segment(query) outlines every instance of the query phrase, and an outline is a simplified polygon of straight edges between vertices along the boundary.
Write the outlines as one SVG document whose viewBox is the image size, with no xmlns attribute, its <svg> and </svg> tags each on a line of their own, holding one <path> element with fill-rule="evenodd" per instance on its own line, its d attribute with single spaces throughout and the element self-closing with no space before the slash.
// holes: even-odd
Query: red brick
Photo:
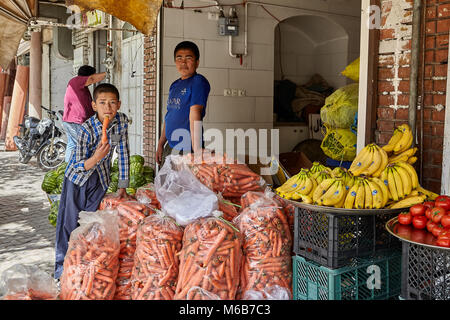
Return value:
<svg viewBox="0 0 450 320">
<path fill-rule="evenodd" d="M 395 30 L 393 29 L 381 29 L 380 32 L 380 40 L 395 39 Z"/>
<path fill-rule="evenodd" d="M 425 53 L 425 62 L 428 63 L 433 63 L 435 59 L 435 51 L 433 50 L 427 50 Z"/>
<path fill-rule="evenodd" d="M 434 150 L 442 150 L 443 148 L 443 137 L 433 137 L 432 140 L 431 144 L 431 148 Z"/>
<path fill-rule="evenodd" d="M 378 71 L 378 78 L 379 80 L 383 80 L 392 79 L 394 76 L 393 69 L 391 68 L 379 68 Z"/>
<path fill-rule="evenodd" d="M 424 77 L 427 78 L 431 78 L 433 75 L 433 65 L 425 65 L 424 73 Z"/>
<path fill-rule="evenodd" d="M 450 19 L 442 19 L 437 21 L 436 30 L 437 33 L 446 32 L 448 32 L 450 28 Z"/>
<path fill-rule="evenodd" d="M 432 152 L 432 163 L 435 165 L 442 165 L 443 157 L 443 153 L 442 151 Z"/>
<path fill-rule="evenodd" d="M 424 180 L 424 187 L 429 190 L 435 193 L 439 194 L 441 189 L 441 184 L 440 180 L 435 180 L 428 179 Z M 424 177 L 426 177 L 426 173 L 425 172 Z"/>
<path fill-rule="evenodd" d="M 426 25 L 426 33 L 428 34 L 432 34 L 436 33 L 436 22 L 434 21 L 430 21 L 432 22 L 427 22 Z"/>
<path fill-rule="evenodd" d="M 384 132 L 388 131 L 389 132 L 393 132 L 394 128 L 394 122 L 392 121 L 378 120 L 377 123 L 377 127 L 379 131 Z"/>
<path fill-rule="evenodd" d="M 439 49 L 441 50 L 436 50 L 435 55 L 435 62 L 441 63 L 447 60 L 448 58 L 448 49 Z"/>
<path fill-rule="evenodd" d="M 444 64 L 440 65 L 435 65 L 434 68 L 434 76 L 442 77 L 447 76 L 448 65 L 447 64 Z"/>
<path fill-rule="evenodd" d="M 426 48 L 435 48 L 436 46 L 436 37 L 432 35 L 430 35 L 426 37 Z"/>
<path fill-rule="evenodd" d="M 445 122 L 445 109 L 440 111 L 434 110 L 432 112 L 432 120 L 435 121 Z"/>
<path fill-rule="evenodd" d="M 432 110 L 430 108 L 426 108 L 425 106 L 424 110 L 423 115 L 424 113 L 424 121 L 430 121 L 431 119 L 432 114 Z"/>
<path fill-rule="evenodd" d="M 393 82 L 387 81 L 379 81 L 378 84 L 378 92 L 390 92 L 394 91 L 394 87 L 392 83 Z"/>
<path fill-rule="evenodd" d="M 434 136 L 443 137 L 444 135 L 444 124 L 438 123 L 434 123 L 432 126 L 432 135 Z"/>
<path fill-rule="evenodd" d="M 426 10 L 426 19 L 432 19 L 436 17 L 436 7 L 428 7 Z"/>
<path fill-rule="evenodd" d="M 446 91 L 447 81 L 445 80 L 434 80 L 433 83 L 434 81 L 433 87 L 435 91 L 439 91 L 444 92 Z"/>
<path fill-rule="evenodd" d="M 408 120 L 409 118 L 409 109 L 401 108 L 402 109 L 397 109 L 395 113 L 395 119 L 398 120 Z"/>
<path fill-rule="evenodd" d="M 446 102 L 446 96 L 441 94 L 436 94 L 434 95 L 433 96 L 433 104 L 436 105 L 441 105 L 445 106 Z"/>
<path fill-rule="evenodd" d="M 423 142 L 423 146 L 424 150 L 428 150 L 431 149 L 432 143 L 432 137 L 427 135 L 424 135 Z"/>
<path fill-rule="evenodd" d="M 390 106 L 394 104 L 394 99 L 392 95 L 380 95 L 378 98 L 378 104 L 381 106 Z"/>
<path fill-rule="evenodd" d="M 446 35 L 440 35 L 436 37 L 436 48 L 439 48 L 448 47 L 449 43 L 449 38 L 448 34 Z"/>
<path fill-rule="evenodd" d="M 402 95 L 398 95 L 398 97 L 397 101 L 398 105 L 409 105 L 409 95 L 403 94 Z"/>
<path fill-rule="evenodd" d="M 439 5 L 437 9 L 438 17 L 438 18 L 445 17 L 449 17 L 450 15 L 450 4 L 441 4 L 443 5 Z"/>
<path fill-rule="evenodd" d="M 400 81 L 399 83 L 398 90 L 405 93 L 409 92 L 410 86 L 410 82 L 408 81 Z"/>
<path fill-rule="evenodd" d="M 403 79 L 408 78 L 409 78 L 410 74 L 410 67 L 402 67 L 398 68 L 398 77 Z"/>
<path fill-rule="evenodd" d="M 392 132 L 388 133 L 382 133 L 378 132 L 377 135 L 377 140 L 376 138 L 377 144 L 384 145 L 388 143 L 392 135 Z"/>
<path fill-rule="evenodd" d="M 378 58 L 378 65 L 382 67 L 391 66 L 393 66 L 395 61 L 393 55 L 379 55 Z"/>
<path fill-rule="evenodd" d="M 425 92 L 432 92 L 433 90 L 433 80 L 425 80 L 424 83 L 424 88 Z"/>
</svg>

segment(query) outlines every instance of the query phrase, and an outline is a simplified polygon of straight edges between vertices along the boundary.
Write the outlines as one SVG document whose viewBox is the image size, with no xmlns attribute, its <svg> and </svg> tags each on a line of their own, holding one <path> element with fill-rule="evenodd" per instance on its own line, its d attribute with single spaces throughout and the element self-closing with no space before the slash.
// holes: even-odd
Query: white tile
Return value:
<svg viewBox="0 0 450 320">
<path fill-rule="evenodd" d="M 273 98 L 271 97 L 258 97 L 256 98 L 255 111 L 255 122 L 272 122 L 273 120 Z"/>
<path fill-rule="evenodd" d="M 232 97 L 214 96 L 210 96 L 208 105 L 209 111 L 209 121 L 213 123 L 220 123 L 227 122 L 231 123 L 250 122 L 254 121 L 255 113 L 255 98 L 251 97 Z"/>
<path fill-rule="evenodd" d="M 164 8 L 164 35 L 168 37 L 183 37 L 184 35 L 183 26 L 184 26 L 183 22 L 184 18 L 183 10 L 176 9 Z"/>
<path fill-rule="evenodd" d="M 209 82 L 211 87 L 210 96 L 215 95 L 223 96 L 224 89 L 229 88 L 229 84 L 228 69 L 223 69 L 205 68 L 199 67 L 196 71 L 206 77 Z"/>
<path fill-rule="evenodd" d="M 275 54 L 273 45 L 269 45 L 251 44 L 248 49 L 251 56 L 252 68 L 254 70 L 263 70 L 274 71 L 274 54 Z"/>
<path fill-rule="evenodd" d="M 218 32 L 218 26 L 217 21 L 212 20 L 208 20 L 208 16 L 206 12 L 195 12 L 192 10 L 179 10 L 184 12 L 183 26 L 184 30 L 184 38 L 201 39 L 208 39 L 215 40 L 219 37 Z"/>
<path fill-rule="evenodd" d="M 251 62 L 252 56 L 250 55 L 243 57 L 243 64 L 241 65 L 239 59 L 230 56 L 229 51 L 229 46 L 228 41 L 215 41 L 205 40 L 205 56 L 203 60 L 204 62 L 203 66 L 207 68 L 228 68 L 243 69 L 247 69 L 251 67 Z M 237 48 L 235 51 L 233 46 L 233 53 L 241 53 L 244 51 Z"/>
<path fill-rule="evenodd" d="M 245 89 L 248 96 L 257 96 L 264 97 L 273 95 L 273 82 L 274 76 L 273 72 L 269 71 L 249 70 L 233 70 L 233 69 L 229 71 L 230 77 L 230 88 L 238 88 Z"/>
<path fill-rule="evenodd" d="M 251 43 L 263 44 L 272 45 L 274 42 L 274 38 L 275 26 L 277 25 L 277 21 L 273 19 L 253 18 L 248 20 L 248 42 Z"/>
</svg>

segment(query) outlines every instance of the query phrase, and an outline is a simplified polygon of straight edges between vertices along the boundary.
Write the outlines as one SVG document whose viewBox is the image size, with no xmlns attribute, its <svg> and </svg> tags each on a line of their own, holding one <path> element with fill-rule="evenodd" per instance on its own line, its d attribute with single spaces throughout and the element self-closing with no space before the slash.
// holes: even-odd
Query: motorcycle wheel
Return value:
<svg viewBox="0 0 450 320">
<path fill-rule="evenodd" d="M 62 142 L 57 142 L 53 147 L 53 152 L 54 153 L 50 154 L 50 149 L 51 145 L 50 144 L 41 149 L 36 156 L 39 167 L 43 169 L 50 170 L 57 168 L 61 164 L 65 161 L 65 156 L 66 144 Z"/>
</svg>

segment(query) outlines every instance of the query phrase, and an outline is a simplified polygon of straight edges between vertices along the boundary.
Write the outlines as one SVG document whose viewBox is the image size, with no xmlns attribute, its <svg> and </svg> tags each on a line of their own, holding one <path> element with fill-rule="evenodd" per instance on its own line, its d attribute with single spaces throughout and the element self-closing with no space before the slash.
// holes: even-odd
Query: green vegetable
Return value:
<svg viewBox="0 0 450 320">
<path fill-rule="evenodd" d="M 132 188 L 136 189 L 138 188 L 145 184 L 146 184 L 146 180 L 144 176 L 142 175 L 132 175 L 130 176 L 129 187 Z"/>
<path fill-rule="evenodd" d="M 117 191 L 118 187 L 118 182 L 116 181 L 111 181 L 111 182 L 107 190 L 107 193 L 113 193 Z"/>
<path fill-rule="evenodd" d="M 141 164 L 137 162 L 135 162 L 130 164 L 130 175 L 143 175 L 144 171 L 144 166 Z"/>
<path fill-rule="evenodd" d="M 131 165 L 133 163 L 140 163 L 143 167 L 145 162 L 145 161 L 143 157 L 140 155 L 133 155 L 131 156 L 130 157 L 130 161 Z"/>
<path fill-rule="evenodd" d="M 52 171 L 47 172 L 44 177 L 43 181 L 41 185 L 41 189 L 45 192 L 47 193 L 51 193 L 58 185 L 58 180 L 57 182 L 58 175 L 56 170 L 52 170 Z"/>
<path fill-rule="evenodd" d="M 134 195 L 136 193 L 136 189 L 134 188 L 128 187 L 130 188 L 126 188 L 126 192 L 130 195 Z"/>
</svg>

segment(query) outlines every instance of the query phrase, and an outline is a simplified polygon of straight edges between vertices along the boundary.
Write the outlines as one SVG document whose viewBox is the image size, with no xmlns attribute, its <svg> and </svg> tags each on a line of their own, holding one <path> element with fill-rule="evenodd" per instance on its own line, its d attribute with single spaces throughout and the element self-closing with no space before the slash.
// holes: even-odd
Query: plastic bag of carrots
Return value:
<svg viewBox="0 0 450 320">
<path fill-rule="evenodd" d="M 239 208 L 241 208 L 241 206 L 234 203 L 223 198 L 221 194 L 220 193 L 216 196 L 218 196 L 218 203 L 219 211 L 223 212 L 223 218 L 231 222 L 239 213 Z"/>
<path fill-rule="evenodd" d="M 195 286 L 188 290 L 188 292 L 187 295 L 192 297 L 196 300 L 221 300 L 219 296 L 215 294 L 203 289 L 203 288 L 196 286 Z"/>
<path fill-rule="evenodd" d="M 118 204 L 116 208 L 119 219 L 119 240 L 120 244 L 119 261 L 119 268 L 116 280 L 116 289 L 114 297 L 114 300 L 131 300 L 131 285 L 130 280 L 134 263 L 134 256 L 136 248 L 137 231 L 140 223 L 148 216 L 155 213 L 157 209 L 148 205 L 143 204 L 136 201 L 126 201 Z"/>
<path fill-rule="evenodd" d="M 174 219 L 160 212 L 144 219 L 140 225 L 137 232 L 136 249 L 134 257 L 134 265 L 131 278 L 131 291 L 133 300 L 173 300 L 178 276 L 179 262 L 178 254 L 181 250 L 183 234 L 183 228 L 175 223 Z"/>
<path fill-rule="evenodd" d="M 220 217 L 209 217 L 199 219 L 185 227 L 183 238 L 183 244 L 180 256 L 180 266 L 176 292 L 174 299 L 179 300 L 202 300 L 202 295 L 196 290 L 190 290 L 194 287 L 199 287 L 208 292 L 219 297 L 221 299 L 234 300 L 236 295 L 239 283 L 239 271 L 242 255 L 242 235 L 231 223 Z"/>
<path fill-rule="evenodd" d="M 240 214 L 233 221 L 244 236 L 243 251 L 244 257 L 242 261 L 240 276 L 240 286 L 238 296 L 239 299 L 243 299 L 247 291 L 251 290 L 263 293 L 269 288 L 276 285 L 287 289 L 291 292 L 292 277 L 291 262 L 291 256 L 292 240 L 288 222 L 286 217 L 282 209 L 276 206 L 268 206 L 257 202 L 242 210 Z"/>
<path fill-rule="evenodd" d="M 218 210 L 218 200 L 216 194 L 209 189 L 197 180 L 190 170 L 183 162 L 182 156 L 176 155 L 169 155 L 166 159 L 164 165 L 155 177 L 155 186 L 157 198 L 161 205 L 163 211 L 170 216 L 175 219 L 178 224 L 185 226 L 199 218 L 204 217 L 211 216 L 213 211 Z"/>
<path fill-rule="evenodd" d="M 0 280 L 0 300 L 58 300 L 58 289 L 54 280 L 51 276 L 37 267 L 32 265 L 19 264 L 15 264 L 4 271 Z"/>
<path fill-rule="evenodd" d="M 126 196 L 121 198 L 119 197 L 117 192 L 115 193 L 106 194 L 102 200 L 99 206 L 98 210 L 105 210 L 109 209 L 113 210 L 114 209 L 121 203 L 127 201 L 134 200 L 136 199 L 132 196 L 127 194 Z"/>
<path fill-rule="evenodd" d="M 156 194 L 155 187 L 153 183 L 149 183 L 145 185 L 141 187 L 140 187 L 136 190 L 135 197 L 138 202 L 145 204 L 149 204 L 157 208 L 157 209 L 161 209 L 161 205 L 158 200 L 156 196 Z"/>
<path fill-rule="evenodd" d="M 120 250 L 119 233 L 119 225 L 117 211 L 111 210 L 103 210 L 105 211 L 88 212 L 80 211 L 79 218 L 79 226 L 70 235 L 68 250 L 65 257 L 63 267 L 63 271 L 60 281 L 61 288 L 60 295 L 60 299 L 65 300 L 112 300 L 115 292 L 115 283 L 119 266 L 119 254 Z"/>
<path fill-rule="evenodd" d="M 233 198 L 240 197 L 245 193 L 249 191 L 263 191 L 265 186 L 265 180 L 259 175 L 251 170 L 247 165 L 238 163 L 237 161 L 231 159 L 225 155 L 216 154 L 212 155 L 205 151 L 200 162 L 194 154 L 189 154 L 183 157 L 185 162 L 191 169 L 200 182 L 216 193 L 221 192 L 224 198 Z"/>
</svg>

